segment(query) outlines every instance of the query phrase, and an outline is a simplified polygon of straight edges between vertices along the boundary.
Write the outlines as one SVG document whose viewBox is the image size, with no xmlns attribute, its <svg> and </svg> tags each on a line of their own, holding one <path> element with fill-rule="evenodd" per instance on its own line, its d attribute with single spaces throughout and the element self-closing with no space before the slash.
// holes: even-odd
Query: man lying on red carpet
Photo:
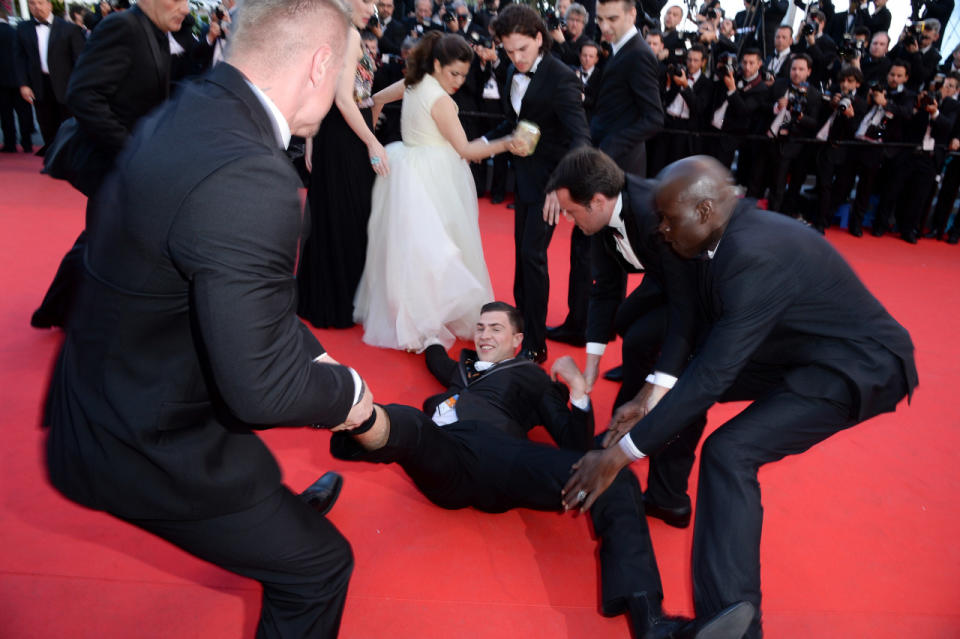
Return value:
<svg viewBox="0 0 960 639">
<path fill-rule="evenodd" d="M 515 308 L 501 301 L 484 305 L 475 332 L 475 351 L 463 351 L 458 363 L 448 357 L 441 346 L 430 346 L 426 354 L 428 368 L 449 390 L 426 400 L 423 411 L 403 405 L 376 406 L 377 420 L 369 430 L 334 433 L 330 451 L 338 459 L 399 464 L 425 496 L 438 506 L 450 509 L 470 507 L 495 513 L 518 507 L 549 511 L 561 510 L 561 490 L 578 459 L 593 442 L 593 416 L 584 378 L 570 356 L 554 363 L 552 374 L 569 384 L 569 408 L 567 391 L 530 360 L 514 357 L 523 340 L 521 315 Z M 637 638 L 671 638 L 687 626 L 687 620 L 662 616 L 662 588 L 645 519 L 639 482 L 629 469 L 623 469 L 590 511 L 600 548 L 602 595 L 601 609 L 605 615 L 628 613 Z M 733 623 L 744 629 L 752 616 L 752 607 L 746 617 L 742 610 L 684 635 L 705 639 Z M 538 423 L 544 426 L 562 449 L 528 440 L 526 432 Z"/>
</svg>

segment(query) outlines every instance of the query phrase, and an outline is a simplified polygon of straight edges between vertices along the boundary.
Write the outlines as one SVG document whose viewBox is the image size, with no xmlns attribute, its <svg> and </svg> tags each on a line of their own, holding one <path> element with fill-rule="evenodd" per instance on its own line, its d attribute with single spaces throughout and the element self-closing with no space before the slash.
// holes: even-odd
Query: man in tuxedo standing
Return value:
<svg viewBox="0 0 960 639">
<path fill-rule="evenodd" d="M 556 194 L 544 192 L 550 173 L 570 148 L 590 144 L 590 136 L 583 108 L 582 84 L 571 69 L 549 52 L 551 39 L 544 22 L 535 11 L 526 5 L 511 4 L 494 19 L 492 28 L 512 63 L 507 71 L 501 96 L 507 117 L 496 129 L 484 136 L 491 139 L 508 134 L 522 119 L 533 123 L 540 129 L 540 140 L 531 154 L 512 158 L 516 175 L 515 210 L 515 257 L 514 298 L 524 320 L 524 341 L 520 355 L 540 363 L 546 360 L 546 317 L 549 292 L 549 276 L 547 266 L 547 250 L 559 212 Z"/>
<path fill-rule="evenodd" d="M 42 155 L 46 148 L 53 140 L 61 122 L 71 116 L 66 103 L 68 81 L 85 44 L 84 33 L 78 26 L 52 14 L 51 0 L 28 0 L 28 8 L 32 19 L 20 23 L 17 28 L 17 41 L 16 66 L 21 98 L 34 106 L 44 145 L 37 155 Z"/>
<path fill-rule="evenodd" d="M 169 96 L 171 59 L 168 33 L 179 31 L 189 10 L 187 0 L 141 0 L 133 9 L 109 13 L 92 33 L 71 77 L 67 92 L 67 105 L 77 120 L 78 130 L 73 142 L 72 163 L 80 177 L 74 182 L 85 195 L 92 196 L 113 165 L 116 156 L 124 146 L 136 123 Z M 42 302 L 31 318 L 31 325 L 39 329 L 65 325 L 81 274 L 85 232 L 81 232 L 74 245 L 64 257 Z"/>
<path fill-rule="evenodd" d="M 613 418 L 611 444 L 603 451 L 589 451 L 565 488 L 566 497 L 587 493 L 583 507 L 588 509 L 613 477 L 634 460 L 658 450 L 718 400 L 753 400 L 749 406 L 709 436 L 702 447 L 693 550 L 694 601 L 698 618 L 709 619 L 732 606 L 748 606 L 756 611 L 745 637 L 760 638 L 760 542 L 762 510 L 757 474 L 760 466 L 802 452 L 838 432 L 881 413 L 890 411 L 918 385 L 910 334 L 875 299 L 836 250 L 821 236 L 794 220 L 757 209 L 751 200 L 740 200 L 728 170 L 710 157 L 696 156 L 671 165 L 661 175 L 655 203 L 661 217 L 659 231 L 677 254 L 696 263 L 699 271 L 699 302 L 708 327 L 695 355 L 676 384 L 651 411 L 644 404 L 624 405 Z"/>
<path fill-rule="evenodd" d="M 33 114 L 30 104 L 23 100 L 14 62 L 18 46 L 16 29 L 7 22 L 8 15 L 4 6 L 0 5 L 0 50 L 3 56 L 4 62 L 0 67 L 0 127 L 3 133 L 3 145 L 0 153 L 17 153 L 17 129 L 19 124 L 20 141 L 24 152 L 31 153 L 33 150 L 31 137 L 34 131 Z"/>
<path fill-rule="evenodd" d="M 605 65 L 595 111 L 590 123 L 591 138 L 595 146 L 611 157 L 625 172 L 642 176 L 646 175 L 646 158 L 645 141 L 650 139 L 663 127 L 664 117 L 658 84 L 659 65 L 655 56 L 638 32 L 635 25 L 636 7 L 631 0 L 606 0 L 597 3 L 597 22 L 605 41 L 612 45 L 612 54 Z"/>
<path fill-rule="evenodd" d="M 777 79 L 788 79 L 790 74 L 790 65 L 788 61 L 791 54 L 791 46 L 793 39 L 793 28 L 789 25 L 782 25 L 778 27 L 774 37 L 774 49 L 770 56 L 764 61 L 764 69 L 771 74 Z"/>
<path fill-rule="evenodd" d="M 348 542 L 324 516 L 283 485 L 279 466 L 255 430 L 309 424 L 322 429 L 353 428 L 372 417 L 372 394 L 355 371 L 335 362 L 296 316 L 295 264 L 305 231 L 298 191 L 300 179 L 284 152 L 291 135 L 313 136 L 331 105 L 343 65 L 350 19 L 341 3 L 330 0 L 247 0 L 238 16 L 226 61 L 143 121 L 89 205 L 89 233 L 81 291 L 50 384 L 45 422 L 49 426 L 47 461 L 51 483 L 69 499 L 128 521 L 203 559 L 261 582 L 264 592 L 257 637 L 336 637 L 353 562 Z"/>
<path fill-rule="evenodd" d="M 355 435 L 349 432 L 335 433 L 331 439 L 332 456 L 343 460 L 399 464 L 421 492 L 437 506 L 449 509 L 472 507 L 493 514 L 520 507 L 553 512 L 562 510 L 560 491 L 574 463 L 593 442 L 593 413 L 583 377 L 570 356 L 555 360 L 550 374 L 570 387 L 552 381 L 545 371 L 530 361 L 514 356 L 522 341 L 522 319 L 516 309 L 500 301 L 483 306 L 475 331 L 475 350 L 464 350 L 456 362 L 437 344 L 426 349 L 426 365 L 447 390 L 426 400 L 423 411 L 400 405 L 375 406 L 378 419 L 369 431 Z M 605 617 L 628 613 L 637 639 L 667 639 L 684 626 L 684 620 L 662 616 L 662 588 L 644 513 L 640 487 L 634 474 L 626 470 L 614 479 L 610 488 L 590 511 L 596 537 L 600 540 L 601 610 Z M 560 449 L 528 440 L 525 433 L 538 424 L 544 425 Z"/>
</svg>

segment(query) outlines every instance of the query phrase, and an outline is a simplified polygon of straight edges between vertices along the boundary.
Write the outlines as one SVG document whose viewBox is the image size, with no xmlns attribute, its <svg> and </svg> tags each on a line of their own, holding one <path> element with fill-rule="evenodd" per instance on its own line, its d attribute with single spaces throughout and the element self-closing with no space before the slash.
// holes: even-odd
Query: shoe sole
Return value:
<svg viewBox="0 0 960 639">
<path fill-rule="evenodd" d="M 741 639 L 746 632 L 755 615 L 755 608 L 750 602 L 740 602 L 727 608 L 696 632 L 694 639 Z"/>
</svg>

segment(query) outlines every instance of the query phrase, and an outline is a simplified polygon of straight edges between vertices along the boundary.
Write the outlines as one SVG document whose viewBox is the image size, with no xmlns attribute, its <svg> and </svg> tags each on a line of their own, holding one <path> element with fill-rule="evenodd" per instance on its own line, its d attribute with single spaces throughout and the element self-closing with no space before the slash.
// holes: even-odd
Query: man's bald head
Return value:
<svg viewBox="0 0 960 639">
<path fill-rule="evenodd" d="M 658 177 L 660 184 L 655 196 L 658 213 L 661 219 L 659 230 L 665 239 L 680 256 L 693 259 L 715 245 L 727 224 L 737 199 L 737 194 L 729 170 L 713 158 L 706 156 L 693 156 L 674 163 L 665 168 Z"/>
</svg>

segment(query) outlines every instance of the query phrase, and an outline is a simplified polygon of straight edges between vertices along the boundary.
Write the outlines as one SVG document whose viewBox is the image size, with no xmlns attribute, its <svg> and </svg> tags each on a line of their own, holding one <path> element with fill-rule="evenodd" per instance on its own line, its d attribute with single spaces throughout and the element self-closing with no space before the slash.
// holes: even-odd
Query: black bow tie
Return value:
<svg viewBox="0 0 960 639">
<path fill-rule="evenodd" d="M 526 72 L 518 72 L 519 75 L 521 75 L 525 76 L 529 78 L 533 78 L 535 74 L 535 73 L 533 70 Z"/>
<path fill-rule="evenodd" d="M 36 26 L 45 26 L 49 27 L 50 26 L 48 22 L 42 21 L 39 20 L 34 18 L 32 21 Z"/>
</svg>

